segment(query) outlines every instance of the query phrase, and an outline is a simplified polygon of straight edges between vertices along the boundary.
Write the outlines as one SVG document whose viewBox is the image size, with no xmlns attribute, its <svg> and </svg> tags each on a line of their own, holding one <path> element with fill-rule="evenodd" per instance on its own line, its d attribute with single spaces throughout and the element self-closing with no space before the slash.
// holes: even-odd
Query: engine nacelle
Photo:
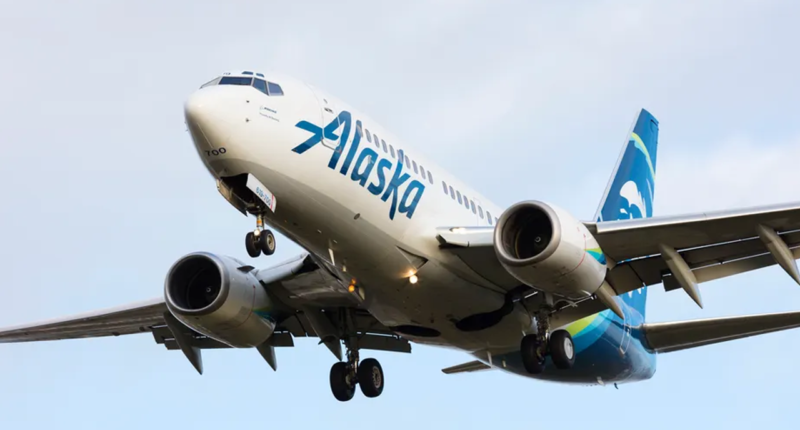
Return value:
<svg viewBox="0 0 800 430">
<path fill-rule="evenodd" d="M 606 260 L 596 240 L 584 225 L 562 209 L 537 201 L 526 201 L 514 205 L 505 211 L 499 219 L 494 232 L 494 245 L 497 256 L 502 265 L 519 281 L 539 290 L 575 299 L 592 295 L 603 283 L 607 271 Z"/>
<path fill-rule="evenodd" d="M 206 253 L 193 253 L 182 258 L 172 266 L 168 273 L 165 284 L 165 296 L 168 309 L 180 321 L 197 332 L 233 347 L 251 347 L 260 345 L 272 335 L 275 327 L 275 320 L 270 316 L 274 306 L 267 293 L 253 274 L 248 271 L 238 269 L 246 265 L 232 258 Z"/>
</svg>

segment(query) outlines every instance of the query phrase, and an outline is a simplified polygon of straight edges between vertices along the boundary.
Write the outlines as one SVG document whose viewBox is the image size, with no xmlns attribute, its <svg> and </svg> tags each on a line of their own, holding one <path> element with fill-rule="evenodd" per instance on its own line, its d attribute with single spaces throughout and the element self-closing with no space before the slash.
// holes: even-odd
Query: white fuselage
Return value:
<svg viewBox="0 0 800 430">
<path fill-rule="evenodd" d="M 329 95 L 291 78 L 270 76 L 283 90 L 284 96 L 268 96 L 251 87 L 230 85 L 207 86 L 194 93 L 185 105 L 187 121 L 200 157 L 216 179 L 251 173 L 274 195 L 275 211 L 267 211 L 264 222 L 310 252 L 331 263 L 345 278 L 356 278 L 368 311 L 387 327 L 412 326 L 439 331 L 440 336 L 403 335 L 415 342 L 450 346 L 476 353 L 483 351 L 499 352 L 517 349 L 523 332 L 531 328 L 531 317 L 519 306 L 497 326 L 476 332 L 461 332 L 453 323 L 469 315 L 496 310 L 502 305 L 505 291 L 478 276 L 458 258 L 440 249 L 436 237 L 436 227 L 453 226 L 494 225 L 502 210 L 427 159 L 419 150 L 402 142 L 372 120 Z M 315 136 L 315 126 L 324 137 L 320 143 L 311 142 L 303 151 L 297 148 Z M 342 112 L 349 113 L 349 123 L 334 124 L 324 130 Z M 402 149 L 412 164 L 399 166 L 398 151 Z M 412 285 L 409 276 L 416 275 L 418 282 Z M 459 194 L 452 198 L 450 187 Z M 361 140 L 356 149 L 353 140 Z"/>
</svg>

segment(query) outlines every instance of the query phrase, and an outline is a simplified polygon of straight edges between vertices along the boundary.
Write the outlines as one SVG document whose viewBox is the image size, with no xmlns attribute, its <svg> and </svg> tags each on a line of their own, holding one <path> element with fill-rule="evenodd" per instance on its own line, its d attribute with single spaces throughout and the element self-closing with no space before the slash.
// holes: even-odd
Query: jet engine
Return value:
<svg viewBox="0 0 800 430">
<path fill-rule="evenodd" d="M 270 313 L 274 311 L 274 305 L 266 291 L 251 272 L 252 268 L 232 258 L 208 253 L 192 253 L 182 258 L 173 265 L 168 273 L 165 284 L 165 301 L 170 312 L 180 321 L 197 332 L 233 347 L 241 348 L 259 346 L 271 336 L 275 327 L 275 322 Z"/>
<path fill-rule="evenodd" d="M 499 260 L 506 270 L 522 283 L 539 290 L 574 299 L 588 296 L 594 294 L 604 281 L 607 269 L 605 259 L 594 237 L 582 223 L 560 208 L 538 201 L 525 201 L 514 205 L 505 211 L 499 219 L 494 232 L 494 247 Z"/>
</svg>

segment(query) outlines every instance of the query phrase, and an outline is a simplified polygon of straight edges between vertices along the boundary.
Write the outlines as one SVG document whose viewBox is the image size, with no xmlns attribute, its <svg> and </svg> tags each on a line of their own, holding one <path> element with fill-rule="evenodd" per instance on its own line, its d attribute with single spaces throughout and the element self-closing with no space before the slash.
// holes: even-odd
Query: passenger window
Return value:
<svg viewBox="0 0 800 430">
<path fill-rule="evenodd" d="M 442 181 L 443 189 L 445 194 L 448 194 L 448 190 L 447 185 L 444 181 Z"/>
<path fill-rule="evenodd" d="M 459 204 L 463 204 L 462 196 L 460 192 L 461 191 L 456 191 L 457 195 L 457 199 Z"/>
<path fill-rule="evenodd" d="M 420 167 L 420 173 L 424 180 L 426 177 L 426 172 L 422 165 L 420 163 L 419 169 Z"/>
<path fill-rule="evenodd" d="M 465 207 L 469 210 L 469 200 L 467 196 L 465 194 L 464 197 L 464 203 Z"/>
<path fill-rule="evenodd" d="M 392 158 L 396 158 L 395 151 L 394 147 L 390 144 L 389 146 Z"/>
<path fill-rule="evenodd" d="M 496 225 L 499 221 L 497 217 L 495 217 L 495 223 Z"/>
<path fill-rule="evenodd" d="M 382 148 L 384 152 L 384 153 L 388 153 L 387 145 L 384 140 L 381 140 Z"/>
<path fill-rule="evenodd" d="M 405 157 L 405 162 L 406 166 L 411 166 L 411 162 L 409 157 L 406 154 Z"/>
<path fill-rule="evenodd" d="M 412 160 L 412 162 L 415 173 L 419 174 L 419 172 L 418 167 L 416 162 Z"/>
<path fill-rule="evenodd" d="M 492 217 L 491 215 L 488 211 L 486 212 L 487 218 L 489 225 L 492 225 Z"/>
<path fill-rule="evenodd" d="M 365 129 L 366 138 L 369 143 L 371 143 L 372 142 L 371 135 L 368 129 Z"/>
<path fill-rule="evenodd" d="M 433 177 L 432 179 L 432 175 L 430 171 L 428 171 L 428 178 L 430 183 L 433 184 L 434 182 Z"/>
<path fill-rule="evenodd" d="M 268 82 L 268 92 L 270 96 L 280 96 L 284 95 L 283 91 L 279 85 L 271 82 Z"/>
<path fill-rule="evenodd" d="M 402 149 L 398 149 L 397 153 L 398 155 L 398 159 L 400 163 L 404 163 L 404 152 Z"/>
<path fill-rule="evenodd" d="M 251 86 L 253 79 L 252 77 L 235 77 L 227 76 L 220 79 L 219 85 L 234 85 L 247 86 Z"/>
<path fill-rule="evenodd" d="M 374 139 L 373 140 L 376 146 L 376 147 L 380 149 L 380 141 L 378 135 L 374 135 Z"/>
<path fill-rule="evenodd" d="M 474 201 L 470 200 L 470 206 L 473 213 L 476 214 L 477 212 L 476 207 L 474 203 Z"/>
<path fill-rule="evenodd" d="M 482 207 L 479 205 L 478 204 L 478 209 L 479 215 L 481 219 L 484 219 L 484 213 Z"/>
<path fill-rule="evenodd" d="M 263 93 L 268 95 L 266 81 L 256 78 L 253 83 L 253 87 L 257 89 Z"/>
<path fill-rule="evenodd" d="M 449 186 L 449 191 L 452 199 L 455 200 L 456 198 L 454 190 L 452 186 Z"/>
<path fill-rule="evenodd" d="M 359 122 L 356 127 L 356 132 L 358 135 L 359 136 L 364 136 L 362 126 Z"/>
</svg>

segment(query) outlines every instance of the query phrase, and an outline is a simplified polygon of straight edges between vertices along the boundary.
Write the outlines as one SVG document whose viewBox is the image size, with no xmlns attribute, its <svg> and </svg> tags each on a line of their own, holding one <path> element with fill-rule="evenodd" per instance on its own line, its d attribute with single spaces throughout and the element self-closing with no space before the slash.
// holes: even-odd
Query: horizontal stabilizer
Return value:
<svg viewBox="0 0 800 430">
<path fill-rule="evenodd" d="M 477 360 L 442 369 L 442 372 L 446 374 L 451 374 L 467 372 L 472 372 L 491 369 L 490 366 L 480 361 Z"/>
<path fill-rule="evenodd" d="M 672 352 L 711 344 L 800 327 L 800 312 L 788 312 L 783 313 L 717 318 L 676 322 L 643 324 L 643 329 L 647 343 L 651 349 L 659 353 Z"/>
</svg>

